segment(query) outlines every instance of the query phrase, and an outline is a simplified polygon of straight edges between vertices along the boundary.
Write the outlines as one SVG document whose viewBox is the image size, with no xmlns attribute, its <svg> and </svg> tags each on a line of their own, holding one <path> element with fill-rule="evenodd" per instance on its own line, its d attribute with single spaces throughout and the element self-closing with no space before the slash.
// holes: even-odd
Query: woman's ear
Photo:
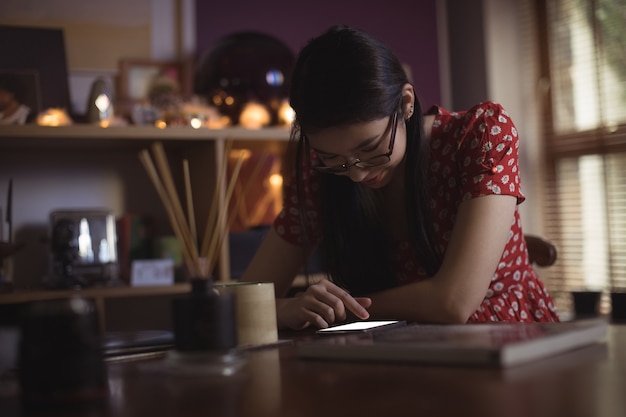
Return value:
<svg viewBox="0 0 626 417">
<path fill-rule="evenodd" d="M 408 83 L 403 86 L 402 93 L 402 112 L 405 119 L 406 120 L 410 119 L 414 112 L 415 96 L 414 87 Z"/>
</svg>

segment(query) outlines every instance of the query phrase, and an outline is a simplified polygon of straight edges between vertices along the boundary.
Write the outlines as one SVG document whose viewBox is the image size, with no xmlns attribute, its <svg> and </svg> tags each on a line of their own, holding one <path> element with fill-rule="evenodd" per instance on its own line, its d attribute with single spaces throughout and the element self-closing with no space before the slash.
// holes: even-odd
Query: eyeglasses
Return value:
<svg viewBox="0 0 626 417">
<path fill-rule="evenodd" d="M 309 147 L 308 139 L 304 136 L 305 144 L 305 152 L 310 167 L 320 172 L 331 174 L 338 174 L 348 172 L 352 167 L 365 168 L 369 168 L 383 165 L 388 163 L 392 154 L 396 135 L 397 127 L 398 113 L 396 112 L 390 117 L 391 131 L 391 136 L 388 150 L 386 153 L 374 156 L 364 160 L 358 158 L 351 162 L 352 163 L 347 162 L 343 164 L 331 166 L 326 166 L 321 164 L 317 165 L 313 165 L 311 159 L 311 151 Z"/>
</svg>

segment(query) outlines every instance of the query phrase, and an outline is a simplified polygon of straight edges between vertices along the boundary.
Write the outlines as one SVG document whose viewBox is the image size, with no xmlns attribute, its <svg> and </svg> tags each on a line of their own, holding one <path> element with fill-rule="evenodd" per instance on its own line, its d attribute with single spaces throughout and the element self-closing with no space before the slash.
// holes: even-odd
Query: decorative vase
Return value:
<svg viewBox="0 0 626 417">
<path fill-rule="evenodd" d="M 173 322 L 175 338 L 175 349 L 180 352 L 206 351 L 225 352 L 237 347 L 237 334 L 235 300 L 234 295 L 229 293 L 220 294 L 214 289 L 212 280 L 203 278 L 192 278 L 190 293 L 176 297 L 172 301 Z"/>
<path fill-rule="evenodd" d="M 98 77 L 92 84 L 87 106 L 86 118 L 88 123 L 96 123 L 101 124 L 113 119 L 114 114 L 112 94 L 107 82 L 103 77 Z"/>
</svg>

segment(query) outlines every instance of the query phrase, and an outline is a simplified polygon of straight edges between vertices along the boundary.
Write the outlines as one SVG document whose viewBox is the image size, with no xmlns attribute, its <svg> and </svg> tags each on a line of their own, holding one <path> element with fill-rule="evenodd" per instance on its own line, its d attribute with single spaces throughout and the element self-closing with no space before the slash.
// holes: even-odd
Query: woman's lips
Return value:
<svg viewBox="0 0 626 417">
<path fill-rule="evenodd" d="M 374 177 L 363 181 L 361 183 L 364 185 L 369 187 L 374 186 L 380 181 L 381 177 L 381 175 L 379 174 Z"/>
</svg>

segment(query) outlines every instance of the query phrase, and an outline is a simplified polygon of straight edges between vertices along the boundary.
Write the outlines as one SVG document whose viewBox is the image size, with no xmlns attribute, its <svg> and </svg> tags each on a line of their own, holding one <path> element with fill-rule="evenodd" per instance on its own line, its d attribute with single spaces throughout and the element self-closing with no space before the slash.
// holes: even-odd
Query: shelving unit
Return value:
<svg viewBox="0 0 626 417">
<path fill-rule="evenodd" d="M 190 292 L 190 286 L 187 282 L 169 286 L 117 287 L 90 288 L 78 291 L 71 290 L 25 291 L 16 292 L 8 294 L 0 294 L 0 307 L 4 306 L 7 307 L 13 306 L 28 302 L 61 299 L 68 298 L 75 296 L 92 299 L 98 311 L 99 327 L 103 333 L 110 329 L 106 320 L 111 314 L 112 307 L 106 308 L 111 304 L 117 301 L 125 299 L 132 299 L 149 297 L 156 298 L 169 297 Z M 157 314 L 159 318 L 158 322 L 167 322 L 167 314 Z M 138 323 L 136 327 L 141 327 L 143 323 Z"/>
<path fill-rule="evenodd" d="M 163 142 L 179 190 L 183 190 L 182 171 L 182 159 L 189 161 L 198 230 L 204 230 L 217 174 L 225 162 L 222 157 L 227 140 L 234 140 L 234 147 L 263 149 L 275 153 L 284 153 L 290 133 L 285 126 L 253 130 L 235 127 L 220 129 L 195 129 L 188 127 L 172 127 L 161 129 L 149 126 L 132 126 L 103 128 L 90 125 L 76 125 L 60 127 L 26 126 L 0 126 L 0 207 L 4 208 L 8 179 L 13 177 L 13 228 L 15 241 L 24 241 L 28 246 L 15 256 L 14 281 L 18 289 L 35 290 L 48 263 L 47 252 L 43 244 L 49 223 L 49 211 L 61 208 L 107 207 L 117 215 L 131 212 L 148 214 L 155 219 L 160 234 L 166 234 L 171 230 L 163 207 L 138 158 L 138 152 L 157 141 Z M 229 271 L 228 241 L 224 243 L 218 265 L 219 279 L 227 279 Z"/>
<path fill-rule="evenodd" d="M 162 129 L 151 126 L 116 126 L 105 128 L 85 124 L 78 125 L 53 127 L 32 125 L 16 126 L 18 125 L 0 126 L 0 135 L 2 148 L 12 143 L 12 138 L 16 141 L 23 139 L 38 139 L 42 141 L 65 139 L 71 140 L 76 139 L 93 142 L 104 141 L 123 141 L 134 140 L 143 141 L 148 140 L 179 141 L 183 140 L 192 141 L 223 141 L 229 139 L 263 141 L 287 140 L 289 135 L 288 129 L 284 127 L 271 127 L 260 129 L 248 129 L 237 127 L 228 127 L 220 129 L 195 129 L 188 127 L 170 127 Z"/>
</svg>

